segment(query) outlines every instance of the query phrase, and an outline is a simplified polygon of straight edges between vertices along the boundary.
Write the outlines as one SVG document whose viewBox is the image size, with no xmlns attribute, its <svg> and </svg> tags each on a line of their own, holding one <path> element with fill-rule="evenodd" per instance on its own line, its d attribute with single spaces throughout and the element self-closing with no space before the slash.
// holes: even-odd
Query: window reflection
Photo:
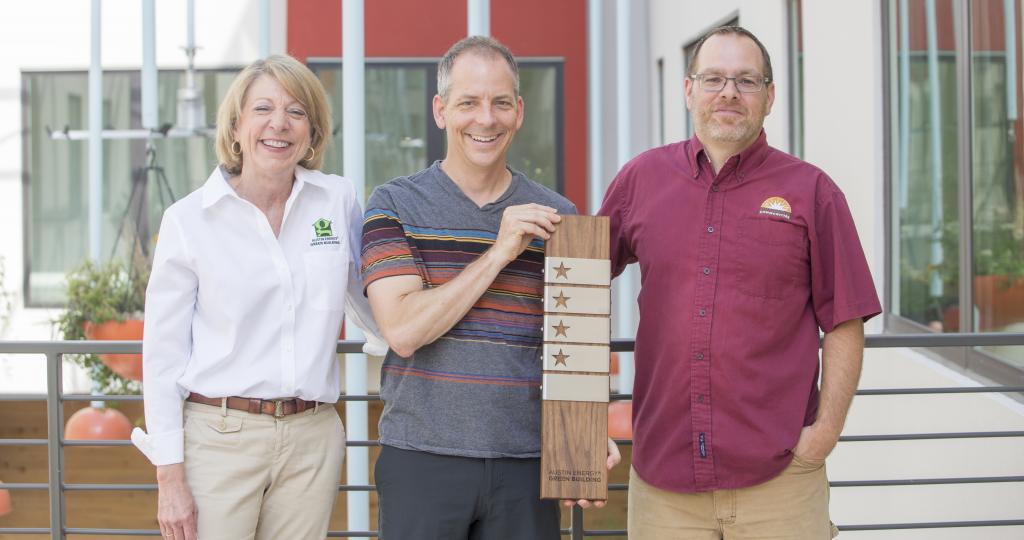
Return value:
<svg viewBox="0 0 1024 540">
<path fill-rule="evenodd" d="M 897 18 L 896 53 L 898 116 L 893 204 L 896 233 L 893 274 L 899 278 L 892 286 L 897 300 L 894 312 L 938 332 L 959 330 L 959 276 L 958 165 L 957 152 L 959 131 L 957 112 L 955 45 L 951 29 L 953 8 L 951 0 L 900 1 Z"/>
<path fill-rule="evenodd" d="M 1021 1 L 977 0 L 972 5 L 973 43 L 972 58 L 973 138 L 974 268 L 973 287 L 975 311 L 975 330 L 1024 332 L 1024 145 L 1020 112 L 1022 105 L 1020 24 L 1021 20 Z M 1024 351 L 1019 347 L 994 347 L 987 350 L 1008 363 L 1024 368 Z"/>
<path fill-rule="evenodd" d="M 26 92 L 25 170 L 29 179 L 29 210 L 26 214 L 28 281 L 26 302 L 34 306 L 62 304 L 64 275 L 87 258 L 88 210 L 88 140 L 52 140 L 46 129 L 87 129 L 87 72 L 24 72 L 22 87 Z M 366 179 L 366 193 L 389 179 L 418 171 L 444 155 L 444 133 L 435 126 L 430 105 L 436 86 L 436 62 L 426 60 L 406 63 L 368 63 L 366 74 Z M 510 165 L 549 187 L 562 191 L 561 65 L 560 61 L 521 61 L 521 91 L 529 113 L 510 150 Z M 110 254 L 128 206 L 134 178 L 150 163 L 142 140 L 104 140 L 102 254 Z M 154 139 L 155 161 L 177 199 L 201 186 L 217 163 L 212 138 Z M 105 129 L 136 129 L 140 128 L 139 72 L 106 71 L 103 76 Z M 342 109 L 341 66 L 336 64 L 312 66 L 328 92 L 335 123 L 334 143 L 325 156 L 324 172 L 342 174 Z M 217 108 L 238 69 L 200 70 L 197 77 L 203 94 L 208 125 L 214 125 Z M 151 170 L 144 197 L 146 211 L 139 229 L 152 242 L 168 199 L 163 183 Z M 176 123 L 176 93 L 185 75 L 179 70 L 160 71 L 158 114 L 161 123 Z M 120 257 L 127 254 L 131 246 L 123 239 L 116 248 Z"/>
</svg>

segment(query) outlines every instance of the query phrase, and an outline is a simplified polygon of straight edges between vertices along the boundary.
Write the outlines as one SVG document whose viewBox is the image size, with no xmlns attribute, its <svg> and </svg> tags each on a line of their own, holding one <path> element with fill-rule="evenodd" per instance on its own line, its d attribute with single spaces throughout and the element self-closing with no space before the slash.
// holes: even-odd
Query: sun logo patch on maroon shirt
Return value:
<svg viewBox="0 0 1024 540">
<path fill-rule="evenodd" d="M 791 206 L 783 197 L 774 196 L 764 200 L 758 213 L 765 215 L 771 215 L 788 219 L 790 219 L 792 210 Z"/>
</svg>

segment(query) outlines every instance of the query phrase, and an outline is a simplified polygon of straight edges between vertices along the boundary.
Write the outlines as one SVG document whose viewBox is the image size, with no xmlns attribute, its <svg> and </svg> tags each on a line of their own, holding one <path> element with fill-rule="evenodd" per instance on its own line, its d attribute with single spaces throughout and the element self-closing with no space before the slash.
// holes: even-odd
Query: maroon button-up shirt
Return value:
<svg viewBox="0 0 1024 540">
<path fill-rule="evenodd" d="M 752 147 L 729 159 L 716 176 L 697 138 L 651 150 L 628 162 L 609 188 L 599 214 L 611 216 L 612 272 L 617 276 L 628 263 L 640 262 L 642 284 L 639 296 L 640 320 L 635 354 L 633 467 L 646 482 L 668 491 L 689 492 L 753 486 L 773 478 L 787 466 L 802 427 L 815 421 L 818 406 L 819 328 L 828 333 L 845 320 L 875 316 L 881 309 L 845 197 L 831 179 L 817 168 L 767 145 L 763 131 Z"/>
</svg>

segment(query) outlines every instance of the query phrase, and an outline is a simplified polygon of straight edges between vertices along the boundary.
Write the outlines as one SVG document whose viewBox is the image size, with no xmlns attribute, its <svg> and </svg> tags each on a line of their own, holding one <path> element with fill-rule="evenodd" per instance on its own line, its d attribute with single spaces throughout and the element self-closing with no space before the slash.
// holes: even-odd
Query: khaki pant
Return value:
<svg viewBox="0 0 1024 540">
<path fill-rule="evenodd" d="M 272 539 L 324 539 L 337 494 L 345 445 L 344 429 L 334 407 L 329 405 L 276 419 L 272 416 L 186 402 L 184 414 L 186 476 L 198 509 L 199 540 Z"/>
<path fill-rule="evenodd" d="M 824 463 L 809 463 L 796 459 L 778 476 L 762 484 L 745 488 L 696 493 L 678 493 L 662 490 L 644 482 L 634 471 L 630 471 L 628 503 L 628 527 L 630 540 L 734 540 L 758 539 L 799 540 L 829 540 L 839 533 L 830 520 L 828 511 L 829 495 Z"/>
</svg>

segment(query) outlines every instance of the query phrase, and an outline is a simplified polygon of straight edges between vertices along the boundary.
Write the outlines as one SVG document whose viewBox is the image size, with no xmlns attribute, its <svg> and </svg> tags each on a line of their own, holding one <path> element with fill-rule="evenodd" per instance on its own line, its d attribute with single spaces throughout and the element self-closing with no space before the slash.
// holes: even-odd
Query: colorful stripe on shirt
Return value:
<svg viewBox="0 0 1024 540">
<path fill-rule="evenodd" d="M 436 371 L 407 366 L 385 365 L 382 371 L 403 376 L 412 376 L 426 379 L 475 384 L 480 384 L 521 387 L 530 387 L 537 386 L 542 381 L 538 378 L 524 377 L 508 377 Z"/>
<path fill-rule="evenodd" d="M 496 234 L 488 231 L 426 227 L 403 223 L 391 210 L 371 209 L 366 212 L 363 231 L 362 269 L 364 284 L 368 285 L 378 279 L 399 275 L 419 275 L 427 287 L 439 287 L 455 278 L 471 263 L 494 244 Z M 518 258 L 503 269 L 491 285 L 459 323 L 441 338 L 501 344 L 518 347 L 538 347 L 541 342 L 544 244 L 535 239 Z"/>
</svg>

